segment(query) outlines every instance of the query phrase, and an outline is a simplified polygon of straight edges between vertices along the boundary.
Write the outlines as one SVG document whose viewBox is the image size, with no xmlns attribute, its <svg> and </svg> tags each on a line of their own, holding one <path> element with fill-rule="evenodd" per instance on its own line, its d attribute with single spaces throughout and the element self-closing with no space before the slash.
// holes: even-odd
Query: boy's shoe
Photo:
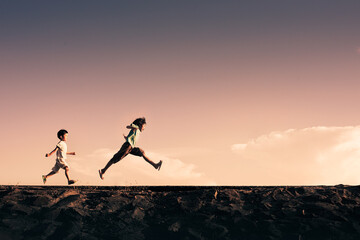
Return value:
<svg viewBox="0 0 360 240">
<path fill-rule="evenodd" d="M 68 185 L 72 185 L 72 184 L 76 183 L 76 180 L 69 180 L 68 183 Z"/>
<path fill-rule="evenodd" d="M 157 168 L 156 168 L 159 172 L 162 165 L 162 160 L 159 160 L 161 161 L 157 164 Z"/>
<path fill-rule="evenodd" d="M 42 175 L 42 179 L 44 184 L 45 184 L 47 179 L 45 175 Z"/>
<path fill-rule="evenodd" d="M 103 180 L 104 179 L 103 175 L 102 170 L 98 170 L 100 178 Z"/>
</svg>

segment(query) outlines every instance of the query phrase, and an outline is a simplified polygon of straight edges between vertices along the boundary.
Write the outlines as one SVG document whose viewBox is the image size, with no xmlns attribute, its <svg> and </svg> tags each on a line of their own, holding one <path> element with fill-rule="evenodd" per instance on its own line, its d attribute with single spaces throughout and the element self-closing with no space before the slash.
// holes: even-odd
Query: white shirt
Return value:
<svg viewBox="0 0 360 240">
<path fill-rule="evenodd" d="M 66 142 L 62 141 L 61 141 L 56 145 L 58 149 L 57 148 L 56 156 L 57 156 L 56 160 L 60 162 L 61 162 L 67 158 L 66 156 L 67 152 L 67 146 Z"/>
</svg>

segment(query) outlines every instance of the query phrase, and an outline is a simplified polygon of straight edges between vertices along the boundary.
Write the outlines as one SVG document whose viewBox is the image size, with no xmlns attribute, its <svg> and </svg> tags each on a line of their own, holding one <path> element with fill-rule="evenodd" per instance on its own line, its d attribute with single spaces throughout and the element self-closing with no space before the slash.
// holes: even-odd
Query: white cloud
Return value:
<svg viewBox="0 0 360 240">
<path fill-rule="evenodd" d="M 245 149 L 247 145 L 248 144 L 235 144 L 231 147 L 233 151 L 241 150 L 245 150 Z"/>
<path fill-rule="evenodd" d="M 245 143 L 232 145 L 232 151 L 238 154 L 243 164 L 247 164 L 256 166 L 256 172 L 254 172 L 254 176 L 261 180 L 264 185 L 294 185 L 335 184 L 360 184 L 360 126 L 353 127 L 316 127 L 301 129 L 290 129 L 286 131 L 273 132 L 269 134 L 260 136 Z"/>
</svg>

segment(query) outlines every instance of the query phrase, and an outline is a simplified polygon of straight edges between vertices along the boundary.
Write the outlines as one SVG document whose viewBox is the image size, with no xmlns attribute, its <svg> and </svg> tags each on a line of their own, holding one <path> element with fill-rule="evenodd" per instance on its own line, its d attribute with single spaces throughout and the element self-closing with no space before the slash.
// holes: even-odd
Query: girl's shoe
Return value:
<svg viewBox="0 0 360 240">
<path fill-rule="evenodd" d="M 100 178 L 103 180 L 104 179 L 103 176 L 102 170 L 98 170 Z"/>
<path fill-rule="evenodd" d="M 155 168 L 159 171 L 162 165 L 162 160 L 159 160 L 161 161 L 157 164 L 157 168 Z"/>
<path fill-rule="evenodd" d="M 68 183 L 68 185 L 72 185 L 72 184 L 76 183 L 76 180 L 69 180 Z"/>
</svg>

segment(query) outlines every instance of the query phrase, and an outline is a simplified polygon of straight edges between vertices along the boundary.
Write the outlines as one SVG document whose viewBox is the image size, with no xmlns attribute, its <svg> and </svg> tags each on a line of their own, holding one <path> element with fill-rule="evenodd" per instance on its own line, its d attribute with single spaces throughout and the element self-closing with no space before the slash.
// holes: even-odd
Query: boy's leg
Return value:
<svg viewBox="0 0 360 240">
<path fill-rule="evenodd" d="M 65 167 L 64 169 L 65 171 L 65 175 L 68 181 L 69 186 L 70 185 L 75 183 L 75 181 L 70 179 L 69 174 L 69 167 Z"/>
<path fill-rule="evenodd" d="M 55 174 L 59 171 L 60 167 L 58 163 L 55 163 L 54 167 L 53 167 L 51 172 L 50 173 L 46 175 L 42 175 L 43 183 L 45 184 L 48 177 L 49 177 Z"/>
<path fill-rule="evenodd" d="M 51 176 L 56 174 L 57 172 L 52 171 L 45 176 L 47 178 Z"/>
<path fill-rule="evenodd" d="M 75 183 L 75 181 L 70 179 L 69 174 L 69 167 L 65 167 L 64 170 L 65 170 L 65 174 L 67 181 L 68 179 L 68 184 L 70 185 Z"/>
<path fill-rule="evenodd" d="M 43 183 L 45 184 L 47 180 L 47 178 L 57 173 L 58 172 L 51 171 L 50 173 L 46 175 L 42 175 Z"/>
<path fill-rule="evenodd" d="M 124 143 L 119 151 L 114 155 L 112 159 L 109 160 L 109 161 L 104 168 L 99 170 L 100 177 L 103 179 L 102 175 L 105 174 L 105 173 L 110 166 L 116 163 L 121 160 L 131 152 L 132 148 L 130 144 L 128 144 Z"/>
<path fill-rule="evenodd" d="M 65 171 L 65 175 L 68 181 L 70 181 L 68 171 L 69 173 L 69 168 L 67 167 L 64 168 Z"/>
</svg>

